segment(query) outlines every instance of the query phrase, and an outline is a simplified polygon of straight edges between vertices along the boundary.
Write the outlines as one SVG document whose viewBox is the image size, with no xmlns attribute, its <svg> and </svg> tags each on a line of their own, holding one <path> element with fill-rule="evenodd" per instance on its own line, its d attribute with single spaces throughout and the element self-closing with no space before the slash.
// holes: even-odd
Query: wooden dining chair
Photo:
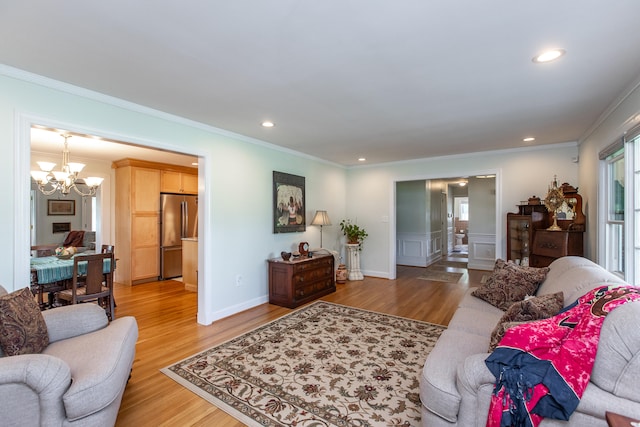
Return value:
<svg viewBox="0 0 640 427">
<path fill-rule="evenodd" d="M 101 253 L 109 253 L 113 254 L 113 258 L 114 262 L 116 261 L 115 256 L 115 247 L 114 245 L 102 244 L 101 249 Z M 112 294 L 112 298 L 114 307 L 118 306 L 117 305 L 116 301 L 115 303 L 115 298 Z M 112 276 L 116 266 L 116 264 L 112 264 Z"/>
<path fill-rule="evenodd" d="M 93 255 L 79 256 L 74 257 L 73 273 L 71 284 L 71 288 L 60 291 L 56 294 L 58 300 L 64 303 L 73 304 L 89 301 L 95 301 L 104 308 L 110 321 L 115 318 L 115 311 L 113 293 L 113 270 L 114 262 L 113 253 L 102 253 Z M 110 264 L 109 270 L 105 272 L 104 265 L 105 260 L 109 260 Z"/>
</svg>

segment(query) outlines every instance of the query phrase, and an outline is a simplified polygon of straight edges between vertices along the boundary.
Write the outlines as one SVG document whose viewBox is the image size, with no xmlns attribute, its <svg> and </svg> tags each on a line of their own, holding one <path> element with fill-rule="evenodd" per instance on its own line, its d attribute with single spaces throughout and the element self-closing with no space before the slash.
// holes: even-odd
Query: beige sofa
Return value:
<svg viewBox="0 0 640 427">
<path fill-rule="evenodd" d="M 29 354 L 0 357 L 0 426 L 111 426 L 115 424 L 120 404 L 132 367 L 138 333 L 137 321 L 132 317 L 121 317 L 109 323 L 104 310 L 96 304 L 87 303 L 56 308 L 42 312 L 49 336 L 49 344 L 40 354 Z M 7 293 L 0 286 L 0 296 Z"/>
<path fill-rule="evenodd" d="M 504 312 L 471 294 L 471 288 L 463 298 L 447 329 L 441 336 L 425 362 L 420 382 L 420 396 L 422 403 L 422 426 L 427 427 L 484 427 L 495 379 L 484 363 L 487 357 L 491 333 Z M 599 426 L 606 427 L 605 412 L 611 411 L 640 420 L 640 301 L 623 305 L 608 315 L 602 327 L 597 355 L 591 378 L 578 407 L 568 422 L 548 419 L 543 420 L 541 427 L 580 427 Z M 605 284 L 626 284 L 622 280 L 587 259 L 579 257 L 564 257 L 553 262 L 546 278 L 537 291 L 537 295 L 545 295 L 563 291 L 565 307 L 590 290 Z"/>
</svg>

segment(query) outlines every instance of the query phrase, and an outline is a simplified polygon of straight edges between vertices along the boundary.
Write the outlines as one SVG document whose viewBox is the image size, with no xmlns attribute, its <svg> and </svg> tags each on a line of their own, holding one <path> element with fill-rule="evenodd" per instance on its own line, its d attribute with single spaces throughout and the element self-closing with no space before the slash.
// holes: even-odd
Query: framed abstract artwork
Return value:
<svg viewBox="0 0 640 427">
<path fill-rule="evenodd" d="M 303 232 L 306 230 L 305 207 L 305 178 L 300 176 L 288 174 L 281 172 L 273 171 L 273 233 Z"/>
</svg>

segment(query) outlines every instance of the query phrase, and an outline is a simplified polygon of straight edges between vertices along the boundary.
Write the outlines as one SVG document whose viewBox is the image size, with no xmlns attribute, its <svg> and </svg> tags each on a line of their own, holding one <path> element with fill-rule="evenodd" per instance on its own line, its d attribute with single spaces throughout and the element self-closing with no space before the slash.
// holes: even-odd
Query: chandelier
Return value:
<svg viewBox="0 0 640 427">
<path fill-rule="evenodd" d="M 31 175 L 37 184 L 40 191 L 47 196 L 51 195 L 57 191 L 64 195 L 68 195 L 72 188 L 77 193 L 82 196 L 93 196 L 104 179 L 97 177 L 79 178 L 78 175 L 85 166 L 85 164 L 69 162 L 70 153 L 68 147 L 68 139 L 72 136 L 67 134 L 61 134 L 64 140 L 64 148 L 62 154 L 62 165 L 60 171 L 54 171 L 55 163 L 39 161 L 37 163 L 41 170 L 31 171 Z M 81 190 L 77 185 L 82 185 L 87 187 L 86 191 Z"/>
</svg>

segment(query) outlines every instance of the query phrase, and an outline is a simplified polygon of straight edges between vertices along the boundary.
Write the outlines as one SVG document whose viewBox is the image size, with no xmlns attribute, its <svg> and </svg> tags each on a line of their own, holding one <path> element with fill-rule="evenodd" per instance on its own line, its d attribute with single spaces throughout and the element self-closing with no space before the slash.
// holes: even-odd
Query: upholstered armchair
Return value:
<svg viewBox="0 0 640 427">
<path fill-rule="evenodd" d="M 138 327 L 135 318 L 128 316 L 109 322 L 104 310 L 96 304 L 80 304 L 61 307 L 41 312 L 48 337 L 48 345 L 38 353 L 7 355 L 0 353 L 0 424 L 6 425 L 59 426 L 111 426 L 115 424 L 120 404 L 132 367 L 138 333 Z M 0 287 L 0 299 L 3 303 L 20 290 L 8 295 L 4 288 Z"/>
</svg>

